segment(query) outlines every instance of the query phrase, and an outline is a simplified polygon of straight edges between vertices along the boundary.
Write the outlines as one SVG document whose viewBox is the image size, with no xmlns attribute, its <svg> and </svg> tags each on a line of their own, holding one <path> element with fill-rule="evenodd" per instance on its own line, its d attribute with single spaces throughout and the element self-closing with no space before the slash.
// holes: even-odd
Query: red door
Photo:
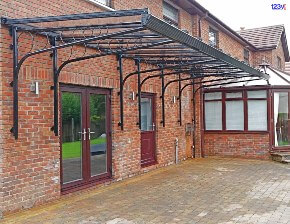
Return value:
<svg viewBox="0 0 290 224">
<path fill-rule="evenodd" d="M 143 93 L 141 99 L 141 166 L 148 166 L 156 163 L 156 143 L 155 138 L 156 134 L 155 121 L 155 98 L 153 94 L 151 94 Z"/>
<path fill-rule="evenodd" d="M 61 86 L 61 177 L 62 191 L 66 192 L 92 183 L 107 178 L 111 178 L 111 145 L 110 116 L 110 91 L 102 89 L 94 89 L 82 87 Z"/>
</svg>

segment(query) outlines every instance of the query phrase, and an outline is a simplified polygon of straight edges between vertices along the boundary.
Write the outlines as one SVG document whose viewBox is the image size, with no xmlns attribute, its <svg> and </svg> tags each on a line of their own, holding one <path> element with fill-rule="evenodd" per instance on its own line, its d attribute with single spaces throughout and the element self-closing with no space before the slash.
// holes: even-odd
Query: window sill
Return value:
<svg viewBox="0 0 290 224">
<path fill-rule="evenodd" d="M 272 148 L 271 152 L 276 153 L 274 152 L 281 151 L 287 151 L 288 153 L 290 146 L 290 145 L 286 146 L 272 146 Z"/>
<path fill-rule="evenodd" d="M 269 131 L 225 131 L 221 130 L 223 131 L 215 130 L 217 131 L 213 130 L 205 130 L 204 133 L 207 134 L 269 134 Z"/>
<path fill-rule="evenodd" d="M 98 2 L 99 1 L 93 0 L 86 0 L 86 1 L 99 7 L 107 11 L 114 11 L 116 10 L 112 8 L 103 4 Z"/>
</svg>

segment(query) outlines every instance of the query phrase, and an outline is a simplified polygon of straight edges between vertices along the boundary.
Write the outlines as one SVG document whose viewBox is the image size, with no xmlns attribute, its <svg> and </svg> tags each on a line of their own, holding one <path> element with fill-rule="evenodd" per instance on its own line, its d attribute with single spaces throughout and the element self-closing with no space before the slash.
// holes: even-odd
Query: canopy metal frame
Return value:
<svg viewBox="0 0 290 224">
<path fill-rule="evenodd" d="M 138 92 L 137 91 L 139 116 L 137 124 L 141 129 L 141 100 L 142 86 L 150 79 L 159 78 L 161 83 L 162 124 L 165 128 L 165 92 L 168 86 L 173 83 L 178 83 L 179 115 L 178 123 L 182 126 L 182 110 L 181 99 L 183 90 L 188 86 L 201 85 L 229 80 L 237 80 L 244 77 L 251 79 L 268 79 L 268 75 L 232 57 L 177 28 L 150 14 L 149 9 L 134 9 L 109 12 L 86 13 L 67 15 L 14 19 L 2 17 L 1 21 L 2 25 L 9 27 L 12 38 L 11 48 L 13 52 L 13 80 L 10 84 L 13 88 L 13 126 L 11 130 L 16 140 L 19 132 L 18 121 L 18 81 L 21 68 L 28 58 L 47 52 L 51 53 L 53 76 L 53 84 L 51 88 L 54 92 L 54 124 L 52 129 L 57 137 L 59 133 L 59 110 L 58 106 L 59 100 L 59 77 L 63 69 L 69 64 L 77 62 L 110 55 L 116 55 L 117 59 L 120 81 L 119 85 L 120 111 L 119 127 L 124 131 L 124 85 L 130 77 L 137 76 Z M 21 33 L 28 33 L 31 37 L 31 49 L 20 57 L 19 50 L 19 43 L 22 37 Z M 123 59 L 135 59 L 136 71 L 128 74 L 124 74 Z M 46 36 L 49 46 L 35 49 L 35 36 Z M 71 48 L 71 56 L 59 65 L 59 50 Z M 83 46 L 84 56 L 73 56 L 73 46 Z M 149 64 L 155 68 L 142 70 L 142 64 Z M 94 49 L 96 53 L 88 53 L 87 48 Z M 206 77 L 212 77 L 211 80 L 201 80 Z M 170 81 L 166 82 L 166 77 L 170 77 Z"/>
</svg>

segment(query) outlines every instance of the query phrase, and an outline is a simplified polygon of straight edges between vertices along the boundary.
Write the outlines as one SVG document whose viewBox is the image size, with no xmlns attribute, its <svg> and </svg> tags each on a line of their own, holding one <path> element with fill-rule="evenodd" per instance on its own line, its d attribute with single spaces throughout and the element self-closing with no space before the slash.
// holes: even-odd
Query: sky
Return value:
<svg viewBox="0 0 290 224">
<path fill-rule="evenodd" d="M 240 27 L 245 27 L 246 29 L 267 26 L 284 24 L 286 30 L 286 34 L 288 43 L 288 47 L 290 48 L 290 0 L 197 0 L 197 2 L 207 9 L 215 16 L 221 20 L 226 24 L 236 31 L 240 30 Z M 286 4 L 286 10 L 273 10 L 271 4 Z"/>
</svg>

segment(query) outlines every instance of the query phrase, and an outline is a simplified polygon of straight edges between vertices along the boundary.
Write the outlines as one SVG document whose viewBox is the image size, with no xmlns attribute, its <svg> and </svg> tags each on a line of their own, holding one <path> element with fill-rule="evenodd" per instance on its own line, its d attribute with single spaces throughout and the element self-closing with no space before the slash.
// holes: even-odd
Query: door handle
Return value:
<svg viewBox="0 0 290 224">
<path fill-rule="evenodd" d="M 83 132 L 77 132 L 82 135 L 83 135 L 83 140 L 86 140 L 86 135 L 87 133 L 84 127 Z"/>
<path fill-rule="evenodd" d="M 156 126 L 154 122 L 152 125 L 152 131 L 155 131 L 155 128 Z"/>
<path fill-rule="evenodd" d="M 91 133 L 90 128 L 88 128 L 89 140 L 91 139 L 91 134 L 94 134 L 96 132 L 92 132 Z"/>
</svg>

